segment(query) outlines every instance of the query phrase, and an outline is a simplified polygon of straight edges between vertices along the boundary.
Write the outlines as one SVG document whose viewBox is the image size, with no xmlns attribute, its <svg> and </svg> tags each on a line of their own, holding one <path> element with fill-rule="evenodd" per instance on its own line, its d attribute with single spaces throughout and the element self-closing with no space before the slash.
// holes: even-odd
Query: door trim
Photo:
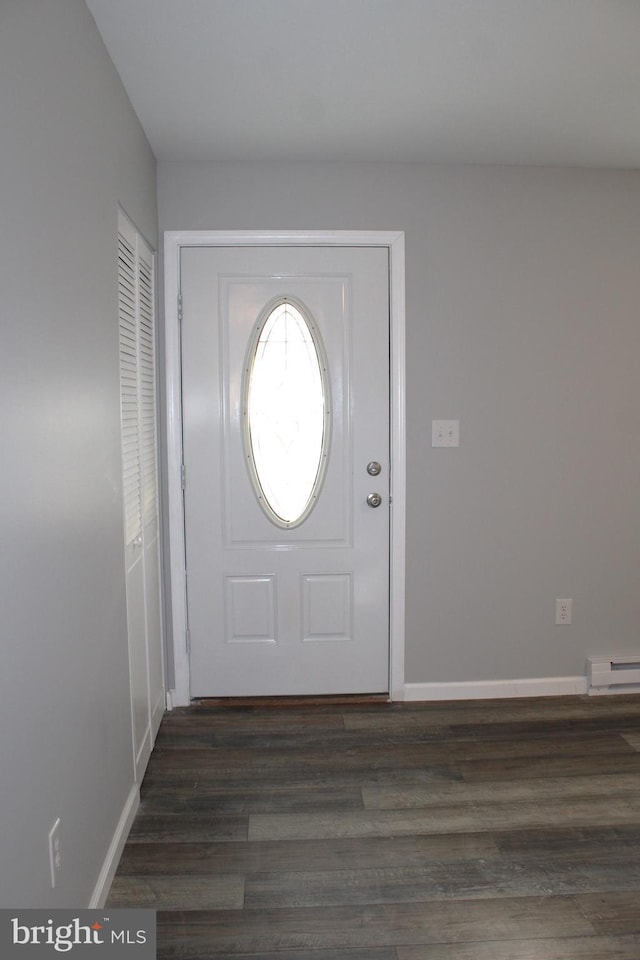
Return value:
<svg viewBox="0 0 640 960">
<path fill-rule="evenodd" d="M 189 705 L 190 699 L 189 656 L 187 642 L 184 512 L 182 470 L 181 342 L 178 305 L 180 252 L 182 247 L 249 246 L 385 246 L 389 252 L 390 307 L 391 488 L 390 523 L 390 633 L 389 696 L 391 700 L 403 700 L 405 693 L 405 551 L 406 493 L 405 274 L 404 231 L 194 231 L 166 231 L 164 235 L 164 274 L 165 308 L 164 312 L 167 470 L 167 491 L 169 538 L 169 566 L 174 684 L 167 697 L 171 706 Z"/>
</svg>

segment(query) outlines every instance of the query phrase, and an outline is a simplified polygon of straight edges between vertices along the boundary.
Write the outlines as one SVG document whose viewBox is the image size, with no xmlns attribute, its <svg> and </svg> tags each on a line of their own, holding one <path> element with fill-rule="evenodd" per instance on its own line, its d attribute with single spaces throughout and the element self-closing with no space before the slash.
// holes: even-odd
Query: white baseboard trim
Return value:
<svg viewBox="0 0 640 960">
<path fill-rule="evenodd" d="M 428 701 L 472 699 L 488 699 L 572 695 L 587 694 L 587 680 L 585 676 L 565 677 L 535 678 L 504 680 L 450 682 L 440 683 L 405 683 L 403 700 L 408 701 Z"/>
<path fill-rule="evenodd" d="M 90 909 L 102 907 L 108 895 L 119 861 L 140 802 L 139 788 L 137 784 L 132 787 L 121 815 L 104 862 L 95 888 L 88 905 Z"/>
</svg>

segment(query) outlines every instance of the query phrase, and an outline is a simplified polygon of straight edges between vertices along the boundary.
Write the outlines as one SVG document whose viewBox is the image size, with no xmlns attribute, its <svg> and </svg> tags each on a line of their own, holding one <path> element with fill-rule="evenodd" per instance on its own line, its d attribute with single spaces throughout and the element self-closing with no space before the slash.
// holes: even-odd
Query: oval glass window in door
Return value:
<svg viewBox="0 0 640 960">
<path fill-rule="evenodd" d="M 313 509 L 320 491 L 328 457 L 330 430 L 329 385 L 326 356 L 319 332 L 308 310 L 300 300 L 283 296 L 269 302 L 257 319 L 249 346 L 244 372 L 243 409 L 245 454 L 251 479 L 260 504 L 269 519 L 280 527 L 290 528 L 301 524 Z"/>
</svg>

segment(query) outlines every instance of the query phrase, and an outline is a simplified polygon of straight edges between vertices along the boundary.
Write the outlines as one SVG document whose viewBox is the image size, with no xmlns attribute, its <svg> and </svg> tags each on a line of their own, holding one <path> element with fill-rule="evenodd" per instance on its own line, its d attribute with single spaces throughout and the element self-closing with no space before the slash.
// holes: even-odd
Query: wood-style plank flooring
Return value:
<svg viewBox="0 0 640 960">
<path fill-rule="evenodd" d="M 640 960 L 640 695 L 390 705 L 356 698 L 341 701 L 201 702 L 165 715 L 142 788 L 142 801 L 107 902 L 112 907 L 146 906 L 158 909 L 158 957 L 179 960 L 218 958 L 277 960 Z"/>
</svg>

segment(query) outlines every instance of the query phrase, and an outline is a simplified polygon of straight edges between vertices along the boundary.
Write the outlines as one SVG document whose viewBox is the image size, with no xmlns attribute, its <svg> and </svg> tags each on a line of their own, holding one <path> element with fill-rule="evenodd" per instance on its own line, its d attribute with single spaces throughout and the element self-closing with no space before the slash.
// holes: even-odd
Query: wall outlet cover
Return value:
<svg viewBox="0 0 640 960">
<path fill-rule="evenodd" d="M 49 847 L 50 875 L 51 887 L 55 888 L 57 878 L 61 868 L 61 846 L 60 833 L 61 821 L 58 817 L 50 830 L 48 835 Z"/>
<path fill-rule="evenodd" d="M 570 625 L 572 622 L 572 599 L 556 599 L 555 622 L 556 625 Z"/>
</svg>

